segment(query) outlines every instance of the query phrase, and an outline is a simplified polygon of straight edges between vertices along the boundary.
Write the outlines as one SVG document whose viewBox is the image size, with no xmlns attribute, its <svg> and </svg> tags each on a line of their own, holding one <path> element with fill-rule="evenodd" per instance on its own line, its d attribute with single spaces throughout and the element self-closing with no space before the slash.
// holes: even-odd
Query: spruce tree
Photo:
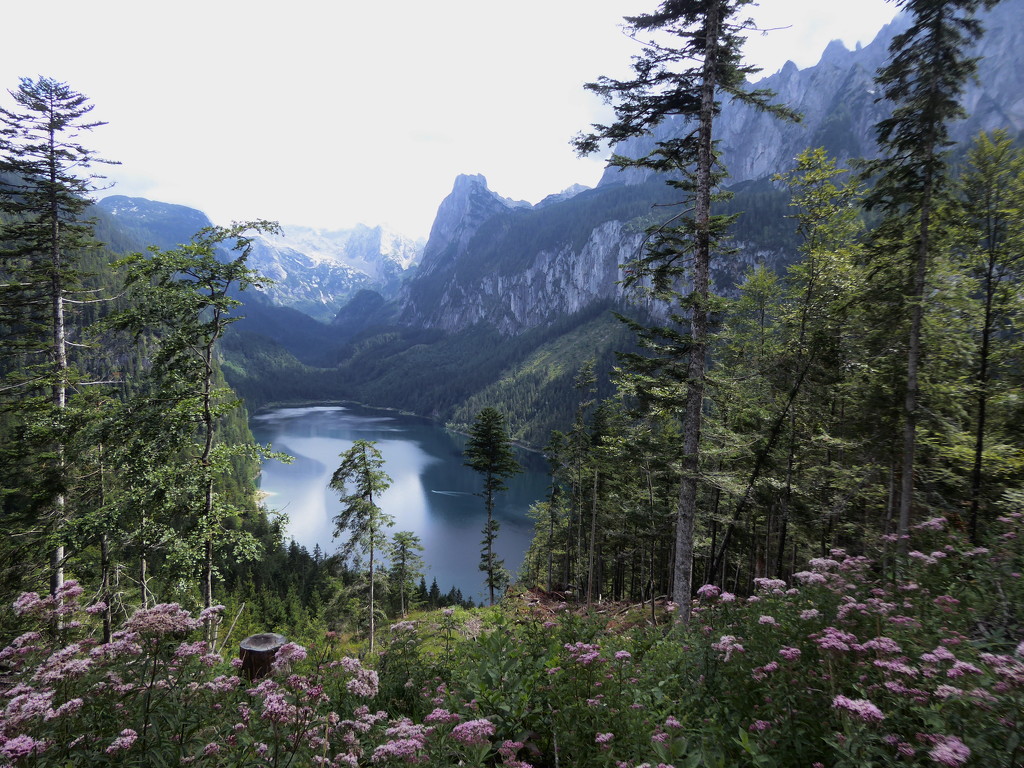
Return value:
<svg viewBox="0 0 1024 768">
<path fill-rule="evenodd" d="M 1008 368 L 1005 349 L 1021 319 L 1021 287 L 1024 276 L 1024 221 L 1021 216 L 1024 206 L 1024 150 L 1015 145 L 1007 131 L 1000 130 L 990 134 L 979 134 L 968 153 L 967 165 L 957 182 L 959 220 L 962 226 L 959 239 L 964 270 L 976 283 L 976 298 L 979 304 L 974 331 L 977 341 L 976 362 L 972 378 L 975 402 L 973 456 L 969 485 L 969 531 L 974 544 L 980 540 L 979 522 L 984 506 L 988 465 L 994 457 L 986 456 L 996 430 L 991 423 L 990 404 L 996 399 L 1009 397 L 1008 386 L 999 374 Z M 1003 434 L 994 442 L 1009 445 L 1014 442 L 1010 434 Z"/>
<path fill-rule="evenodd" d="M 423 561 L 419 553 L 423 551 L 420 537 L 409 531 L 399 531 L 394 535 L 390 549 L 390 558 L 392 562 L 392 574 L 399 591 L 399 609 L 402 616 L 406 615 L 409 605 L 407 598 L 415 591 L 415 581 L 418 576 L 422 579 L 423 567 Z"/>
<path fill-rule="evenodd" d="M 217 347 L 228 327 L 239 319 L 237 293 L 265 280 L 246 264 L 252 245 L 252 232 L 277 232 L 277 225 L 268 221 L 235 223 L 230 227 L 209 226 L 194 236 L 192 242 L 164 252 L 153 246 L 148 255 L 135 254 L 119 262 L 128 268 L 126 283 L 134 303 L 110 322 L 112 326 L 133 332 L 138 339 L 154 333 L 159 339 L 153 352 L 146 406 L 136 411 L 152 421 L 145 429 L 164 429 L 176 441 L 183 473 L 165 465 L 157 468 L 157 484 L 172 480 L 171 492 L 191 520 L 191 527 L 175 540 L 175 553 L 184 566 L 199 562 L 203 606 L 212 607 L 216 547 L 229 543 L 236 557 L 251 558 L 256 555 L 255 541 L 227 524 L 236 513 L 218 491 L 218 481 L 228 476 L 231 463 L 240 456 L 257 462 L 270 454 L 258 445 L 232 445 L 217 441 L 217 433 L 240 403 L 223 383 L 217 361 Z M 235 252 L 234 258 L 225 258 L 224 246 Z"/>
<path fill-rule="evenodd" d="M 494 552 L 494 543 L 500 526 L 493 516 L 495 495 L 507 489 L 505 480 L 522 471 L 513 453 L 504 416 L 496 409 L 488 407 L 480 411 L 471 427 L 469 439 L 464 450 L 465 464 L 483 476 L 483 488 L 479 495 L 484 498 L 487 516 L 483 534 L 480 568 L 486 575 L 485 579 L 489 592 L 490 605 L 494 604 L 495 591 L 504 587 L 507 583 L 508 577 L 503 562 Z"/>
<path fill-rule="evenodd" d="M 367 553 L 369 558 L 369 652 L 374 652 L 375 618 L 375 555 L 385 541 L 384 528 L 394 525 L 394 518 L 379 507 L 375 499 L 391 485 L 391 479 L 383 469 L 384 459 L 374 441 L 356 440 L 352 447 L 340 455 L 342 461 L 331 477 L 330 487 L 342 495 L 343 508 L 335 518 L 335 537 L 347 531 L 350 538 L 341 551 L 347 555 L 357 546 Z"/>
<path fill-rule="evenodd" d="M 681 192 L 680 213 L 650 229 L 646 252 L 627 266 L 627 284 L 648 288 L 655 298 L 673 303 L 690 317 L 674 313 L 674 326 L 649 329 L 633 322 L 642 343 L 655 354 L 648 358 L 633 356 L 630 361 L 644 380 L 638 389 L 662 402 L 661 407 L 679 411 L 683 430 L 682 481 L 678 500 L 673 589 L 679 620 L 688 622 L 693 564 L 693 542 L 701 474 L 701 435 L 713 306 L 710 285 L 712 255 L 722 252 L 722 241 L 731 218 L 713 215 L 712 204 L 721 198 L 719 187 L 725 173 L 716 160 L 712 129 L 724 97 L 791 118 L 793 113 L 770 104 L 770 93 L 749 88 L 745 78 L 758 70 L 740 63 L 743 35 L 752 25 L 735 17 L 751 0 L 665 0 L 654 13 L 626 18 L 632 38 L 647 35 L 642 55 L 633 58 L 634 79 L 616 80 L 605 77 L 585 86 L 614 104 L 617 120 L 609 126 L 595 125 L 592 133 L 577 137 L 575 144 L 581 154 L 593 153 L 605 141 L 614 143 L 647 133 L 671 116 L 686 120 L 683 135 L 659 142 L 651 153 L 643 158 L 612 157 L 613 166 L 649 169 L 666 175 L 667 183 Z M 683 389 L 681 404 L 666 403 L 661 395 L 671 389 Z M 689 291 L 683 296 L 683 279 L 689 279 Z"/>
<path fill-rule="evenodd" d="M 0 212 L 8 215 L 0 237 L 0 326 L 4 326 L 3 361 L 0 370 L 7 374 L 0 388 L 5 400 L 12 398 L 15 409 L 32 422 L 24 434 L 40 437 L 37 457 L 14 457 L 15 462 L 37 459 L 29 502 L 42 509 L 55 543 L 51 551 L 51 593 L 62 586 L 65 555 L 66 493 L 66 413 L 69 391 L 77 375 L 69 358 L 71 319 L 75 308 L 93 299 L 80 293 L 82 276 L 77 265 L 83 252 L 98 245 L 93 238 L 93 221 L 86 215 L 98 177 L 88 172 L 92 165 L 107 162 L 78 142 L 79 135 L 105 124 L 88 119 L 93 107 L 85 96 L 49 77 L 21 78 L 18 90 L 10 91 L 15 103 L 14 109 L 0 108 Z"/>
<path fill-rule="evenodd" d="M 909 314 L 902 413 L 903 423 L 899 509 L 897 531 L 903 541 L 909 529 L 915 498 L 915 471 L 918 427 L 921 413 L 920 385 L 923 356 L 922 338 L 929 275 L 943 223 L 939 217 L 940 202 L 949 195 L 949 175 L 947 156 L 951 144 L 949 124 L 966 115 L 959 100 L 969 79 L 975 75 L 977 59 L 967 55 L 967 49 L 981 37 L 982 27 L 975 15 L 978 10 L 994 6 L 998 0 L 897 0 L 896 5 L 910 15 L 910 28 L 896 36 L 890 45 L 890 60 L 875 76 L 883 99 L 893 104 L 892 114 L 877 124 L 877 138 L 883 157 L 867 165 L 866 173 L 875 183 L 865 202 L 885 215 L 878 236 L 888 250 L 892 242 L 903 243 L 905 284 L 903 301 Z"/>
</svg>

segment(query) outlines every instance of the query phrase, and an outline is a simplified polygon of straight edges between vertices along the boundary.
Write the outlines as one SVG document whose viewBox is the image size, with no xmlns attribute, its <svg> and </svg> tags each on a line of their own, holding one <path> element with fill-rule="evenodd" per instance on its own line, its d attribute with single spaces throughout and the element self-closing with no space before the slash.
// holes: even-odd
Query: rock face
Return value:
<svg viewBox="0 0 1024 768">
<path fill-rule="evenodd" d="M 658 201 L 653 185 L 665 188 L 648 170 L 608 168 L 596 190 L 569 189 L 532 207 L 508 201 L 488 189 L 481 176 L 460 176 L 440 208 L 418 273 L 399 294 L 402 324 L 456 331 L 485 322 L 512 336 L 548 323 L 597 301 L 624 298 L 620 265 L 635 256 L 642 244 L 635 218 L 651 212 Z M 821 146 L 840 159 L 876 156 L 875 124 L 885 116 L 886 104 L 876 101 L 874 76 L 888 58 L 888 47 L 894 36 L 908 27 L 908 19 L 899 15 L 868 45 L 850 52 L 839 40 L 828 45 L 817 65 L 800 71 L 792 62 L 756 85 L 776 91 L 776 101 L 804 114 L 801 123 L 789 123 L 742 105 L 727 102 L 715 127 L 723 160 L 730 174 L 729 184 L 755 183 L 792 167 L 794 158 L 806 148 Z M 1018 22 L 1024 10 L 1024 0 L 1005 0 L 983 18 L 987 32 L 979 48 L 979 79 L 968 88 L 963 102 L 971 117 L 952 126 L 955 140 L 965 142 L 979 131 L 1005 127 L 1018 134 L 1024 127 L 1024 26 Z M 788 258 L 783 249 L 740 234 L 737 253 L 716 261 L 713 278 L 719 290 L 727 290 L 755 263 L 778 267 Z M 616 154 L 639 157 L 653 150 L 655 143 L 684 135 L 689 129 L 682 119 L 668 119 L 650 136 L 632 139 L 615 147 Z M 636 189 L 634 205 L 596 204 L 617 196 L 623 200 L 622 186 Z"/>
<path fill-rule="evenodd" d="M 534 253 L 527 266 L 513 271 L 495 270 L 477 279 L 464 280 L 457 271 L 449 271 L 436 301 L 405 304 L 402 320 L 407 324 L 457 331 L 478 323 L 488 323 L 507 335 L 515 335 L 529 328 L 550 323 L 563 316 L 583 309 L 595 300 L 621 297 L 623 289 L 618 283 L 624 277 L 620 267 L 639 246 L 642 235 L 638 233 L 624 233 L 622 221 L 607 221 L 594 228 L 580 250 L 568 244 Z"/>
<path fill-rule="evenodd" d="M 478 175 L 459 175 L 454 182 L 453 190 L 440 204 L 424 250 L 419 273 L 428 276 L 454 254 L 462 252 L 482 224 L 496 215 L 512 210 L 531 208 L 530 204 L 522 201 L 512 201 L 489 190 L 484 176 Z"/>
</svg>

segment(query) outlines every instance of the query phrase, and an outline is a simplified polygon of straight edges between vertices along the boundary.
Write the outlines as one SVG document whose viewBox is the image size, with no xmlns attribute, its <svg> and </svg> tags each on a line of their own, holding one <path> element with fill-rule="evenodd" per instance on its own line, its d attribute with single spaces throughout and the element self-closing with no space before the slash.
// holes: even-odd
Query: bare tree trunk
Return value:
<svg viewBox="0 0 1024 768">
<path fill-rule="evenodd" d="M 722 9 L 720 3 L 712 3 L 705 18 L 706 51 L 703 66 L 701 89 L 701 103 L 697 129 L 698 147 L 696 175 L 695 226 L 696 245 L 694 255 L 689 361 L 686 398 L 683 417 L 683 467 L 675 539 L 676 543 L 673 583 L 673 600 L 678 605 L 677 622 L 686 623 L 690 621 L 693 561 L 693 543 L 699 482 L 700 438 L 704 403 L 709 317 L 711 199 L 712 195 L 714 158 L 712 132 L 715 106 L 717 55 Z"/>
<path fill-rule="evenodd" d="M 588 559 L 588 574 L 586 600 L 587 609 L 592 606 L 594 582 L 595 580 L 595 556 L 597 521 L 598 493 L 598 473 L 595 468 L 593 484 L 592 510 Z"/>
<path fill-rule="evenodd" d="M 52 326 L 51 352 L 53 356 L 54 378 L 52 389 L 52 403 L 59 413 L 66 408 L 66 394 L 68 369 L 64 305 L 63 262 L 60 244 L 59 213 L 60 209 L 57 197 L 57 181 L 55 131 L 50 129 L 50 167 L 49 171 L 50 189 L 50 257 L 52 272 L 50 288 L 51 297 Z M 51 560 L 51 594 L 55 596 L 64 585 L 64 573 L 65 549 L 62 543 L 54 548 Z M 58 529 L 63 527 L 66 514 L 66 496 L 61 492 L 54 497 L 54 522 Z M 64 446 L 61 441 L 54 445 L 60 482 L 64 483 Z M 58 536 L 62 537 L 63 533 L 59 531 Z"/>
<path fill-rule="evenodd" d="M 990 252 L 986 268 L 985 287 L 985 305 L 980 356 L 977 373 L 975 377 L 977 388 L 977 419 L 974 452 L 974 461 L 971 476 L 971 501 L 969 513 L 969 532 L 972 543 L 978 544 L 978 524 L 983 478 L 983 459 L 985 443 L 985 432 L 987 420 L 987 409 L 989 374 L 988 366 L 989 362 L 995 282 L 995 254 Z"/>
</svg>

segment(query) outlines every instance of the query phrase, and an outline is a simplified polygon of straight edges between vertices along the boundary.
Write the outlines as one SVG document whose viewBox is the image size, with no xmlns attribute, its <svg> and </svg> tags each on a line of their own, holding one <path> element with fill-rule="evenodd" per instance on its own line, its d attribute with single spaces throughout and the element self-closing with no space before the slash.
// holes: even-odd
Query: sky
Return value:
<svg viewBox="0 0 1024 768">
<path fill-rule="evenodd" d="M 121 165 L 101 168 L 113 187 L 95 195 L 124 194 L 202 209 L 216 223 L 262 219 L 329 230 L 383 224 L 412 237 L 426 237 L 438 206 L 459 174 L 483 174 L 498 195 L 534 203 L 575 183 L 595 186 L 603 168 L 602 157 L 576 158 L 571 137 L 610 117 L 609 108 L 582 87 L 600 76 L 625 77 L 638 46 L 621 32 L 622 16 L 654 11 L 657 0 L 380 0 L 47 0 L 15 0 L 4 7 L 5 42 L 0 48 L 0 105 L 12 106 L 6 92 L 17 88 L 20 77 L 46 76 L 65 82 L 96 105 L 91 116 L 107 124 L 82 137 L 82 143 Z M 764 0 L 747 14 L 766 30 L 747 41 L 746 60 L 771 75 L 790 58 L 802 68 L 815 64 L 829 41 L 840 38 L 848 47 L 868 43 L 897 12 L 886 0 Z"/>
</svg>

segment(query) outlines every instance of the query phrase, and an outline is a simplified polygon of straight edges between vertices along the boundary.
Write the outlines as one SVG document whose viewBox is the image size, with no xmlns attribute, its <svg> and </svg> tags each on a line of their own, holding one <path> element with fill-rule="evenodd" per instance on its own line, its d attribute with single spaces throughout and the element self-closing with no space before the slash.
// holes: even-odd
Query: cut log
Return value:
<svg viewBox="0 0 1024 768">
<path fill-rule="evenodd" d="M 242 663 L 242 673 L 250 681 L 261 679 L 269 674 L 277 651 L 287 642 L 287 638 L 279 634 L 273 633 L 263 633 L 247 637 L 240 644 L 239 656 Z"/>
</svg>

